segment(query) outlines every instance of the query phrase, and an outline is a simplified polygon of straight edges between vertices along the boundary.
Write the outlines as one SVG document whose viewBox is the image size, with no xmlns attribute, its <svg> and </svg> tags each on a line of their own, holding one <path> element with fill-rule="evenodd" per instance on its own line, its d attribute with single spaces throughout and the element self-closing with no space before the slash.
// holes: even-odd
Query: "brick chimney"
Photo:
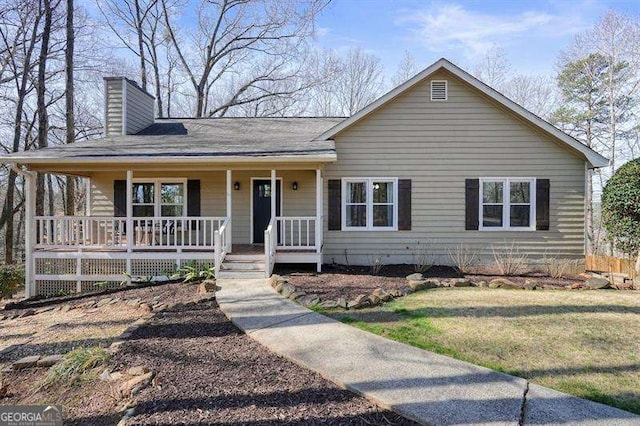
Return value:
<svg viewBox="0 0 640 426">
<path fill-rule="evenodd" d="M 126 135 L 135 134 L 154 123 L 155 115 L 155 98 L 151 95 L 139 87 L 137 83 L 124 77 L 104 77 L 105 97 L 105 136 Z"/>
</svg>

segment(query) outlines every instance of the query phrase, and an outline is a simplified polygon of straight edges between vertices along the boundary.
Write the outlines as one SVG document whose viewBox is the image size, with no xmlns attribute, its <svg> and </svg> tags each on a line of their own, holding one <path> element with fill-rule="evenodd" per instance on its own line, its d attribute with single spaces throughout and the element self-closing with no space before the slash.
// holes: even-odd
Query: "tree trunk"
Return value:
<svg viewBox="0 0 640 426">
<path fill-rule="evenodd" d="M 38 131 L 38 139 L 37 144 L 39 149 L 47 147 L 48 125 L 48 116 L 45 98 L 46 91 L 45 88 L 46 81 L 45 77 L 51 29 L 52 13 L 50 2 L 49 0 L 44 0 L 44 13 L 45 18 L 40 49 L 38 66 L 37 93 Z M 45 190 L 45 181 L 43 173 L 37 173 L 36 182 L 36 215 L 40 216 L 44 215 Z"/>
<path fill-rule="evenodd" d="M 73 0 L 67 0 L 66 42 L 67 42 L 65 53 L 66 91 L 65 90 L 66 112 L 66 143 L 70 144 L 74 142 L 75 138 L 74 101 L 74 78 L 73 74 L 74 36 L 74 25 L 73 21 L 74 9 L 74 4 Z M 65 205 L 65 214 L 71 216 L 75 214 L 74 198 L 75 190 L 75 181 L 73 176 L 67 176 L 66 181 L 66 196 L 67 202 Z"/>
<path fill-rule="evenodd" d="M 147 84 L 146 73 L 146 64 L 144 49 L 144 47 L 142 21 L 140 6 L 139 0 L 135 0 L 134 3 L 136 19 L 136 28 L 140 63 L 141 83 L 142 89 L 146 91 Z"/>
</svg>

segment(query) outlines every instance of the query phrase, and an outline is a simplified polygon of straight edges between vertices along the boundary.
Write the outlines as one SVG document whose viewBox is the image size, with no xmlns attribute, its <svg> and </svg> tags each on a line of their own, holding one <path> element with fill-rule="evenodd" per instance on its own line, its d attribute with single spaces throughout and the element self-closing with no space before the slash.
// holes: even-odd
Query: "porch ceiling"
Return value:
<svg viewBox="0 0 640 426">
<path fill-rule="evenodd" d="M 9 163 L 58 166 L 62 165 L 117 164 L 127 163 L 136 164 L 251 163 L 274 163 L 283 162 L 316 163 L 336 161 L 335 143 L 331 140 L 313 140 L 316 136 L 344 119 L 340 118 L 225 118 L 219 119 L 173 119 L 159 120 L 136 135 L 112 136 L 70 144 L 6 155 L 0 158 L 0 162 Z"/>
</svg>

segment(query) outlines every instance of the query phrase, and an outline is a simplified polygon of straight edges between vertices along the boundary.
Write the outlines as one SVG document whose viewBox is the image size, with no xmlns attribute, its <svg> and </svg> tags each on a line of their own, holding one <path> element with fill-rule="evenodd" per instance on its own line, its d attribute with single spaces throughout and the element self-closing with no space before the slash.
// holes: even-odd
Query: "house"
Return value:
<svg viewBox="0 0 640 426">
<path fill-rule="evenodd" d="M 491 256 L 492 245 L 514 244 L 534 259 L 547 253 L 576 259 L 584 254 L 585 180 L 587 170 L 605 166 L 609 161 L 443 58 L 349 118 L 266 118 L 154 119 L 154 99 L 127 78 L 105 78 L 105 136 L 100 139 L 7 155 L 3 159 L 26 177 L 27 255 L 28 295 L 91 290 L 97 281 L 118 285 L 124 277 L 161 276 L 188 262 L 215 265 L 217 276 L 270 276 L 275 263 L 315 263 L 319 271 L 323 263 L 368 264 L 377 259 L 387 264 L 412 262 L 416 252 L 427 247 L 438 262 L 447 263 L 449 250 L 463 243 L 485 259 Z M 88 177 L 86 216 L 34 217 L 34 172 L 39 171 Z"/>
</svg>

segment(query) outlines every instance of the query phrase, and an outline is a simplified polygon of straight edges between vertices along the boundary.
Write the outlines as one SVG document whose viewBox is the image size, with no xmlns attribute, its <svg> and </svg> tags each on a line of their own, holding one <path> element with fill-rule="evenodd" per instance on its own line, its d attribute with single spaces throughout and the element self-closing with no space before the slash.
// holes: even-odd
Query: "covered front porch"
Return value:
<svg viewBox="0 0 640 426">
<path fill-rule="evenodd" d="M 291 164 L 265 166 L 256 164 L 199 164 L 165 167 L 158 165 L 132 165 L 125 169 L 95 165 L 84 170 L 60 168 L 31 167 L 40 170 L 86 177 L 86 211 L 76 216 L 35 216 L 33 204 L 35 177 L 33 171 L 25 171 L 27 202 L 27 243 L 27 263 L 28 296 L 92 291 L 97 287 L 119 286 L 122 282 L 165 279 L 182 266 L 191 265 L 197 268 L 213 267 L 217 277 L 235 270 L 235 258 L 255 264 L 249 269 L 245 265 L 237 272 L 270 277 L 275 263 L 315 263 L 319 271 L 322 261 L 322 197 L 323 187 L 322 164 Z"/>
</svg>

